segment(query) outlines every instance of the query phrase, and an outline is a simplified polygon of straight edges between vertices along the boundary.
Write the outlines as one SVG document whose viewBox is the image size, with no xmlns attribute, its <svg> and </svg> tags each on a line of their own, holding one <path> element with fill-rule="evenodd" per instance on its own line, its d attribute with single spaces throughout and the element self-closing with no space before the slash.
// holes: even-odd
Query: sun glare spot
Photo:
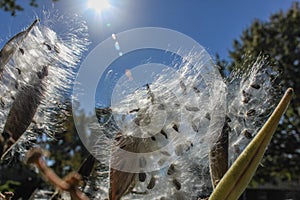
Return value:
<svg viewBox="0 0 300 200">
<path fill-rule="evenodd" d="M 94 10 L 99 14 L 110 7 L 110 4 L 108 0 L 88 0 L 87 6 L 89 9 L 93 9 Z"/>
</svg>

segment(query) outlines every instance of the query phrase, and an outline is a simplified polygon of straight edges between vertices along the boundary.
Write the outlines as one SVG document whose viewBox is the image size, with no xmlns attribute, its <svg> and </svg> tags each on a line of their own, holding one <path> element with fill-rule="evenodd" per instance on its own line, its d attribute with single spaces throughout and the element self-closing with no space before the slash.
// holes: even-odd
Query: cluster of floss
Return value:
<svg viewBox="0 0 300 200">
<path fill-rule="evenodd" d="M 272 69 L 265 57 L 258 57 L 255 61 L 250 64 L 244 72 L 238 71 L 232 73 L 231 80 L 228 84 L 228 111 L 227 115 L 230 120 L 229 125 L 231 130 L 229 136 L 229 162 L 231 165 L 234 161 L 260 129 L 271 114 L 277 102 L 280 91 L 280 85 L 275 83 L 279 74 Z"/>
<path fill-rule="evenodd" d="M 273 85 L 278 75 L 268 64 L 265 58 L 259 57 L 255 62 L 248 66 L 248 72 L 233 72 L 228 82 L 221 78 L 216 66 L 211 63 L 200 54 L 191 54 L 185 57 L 175 76 L 168 69 L 150 84 L 137 90 L 123 98 L 120 102 L 107 109 L 103 109 L 98 116 L 102 129 L 92 129 L 98 134 L 98 142 L 95 148 L 100 163 L 97 174 L 99 180 L 96 188 L 91 184 L 86 188 L 94 191 L 93 194 L 99 198 L 104 199 L 108 196 L 110 167 L 115 167 L 119 170 L 128 171 L 130 167 L 136 166 L 131 163 L 138 162 L 141 171 L 137 172 L 135 187 L 121 199 L 195 199 L 208 196 L 212 190 L 209 172 L 209 150 L 215 145 L 225 123 L 229 125 L 229 164 L 230 166 L 256 134 L 271 113 L 276 103 L 276 96 L 278 92 Z M 131 161 L 127 169 L 123 161 L 125 156 L 120 151 L 119 144 L 114 142 L 114 137 L 122 132 L 123 144 L 122 150 L 132 151 L 142 154 Z M 149 157 L 143 157 L 143 153 L 158 152 Z M 147 170 L 153 166 L 162 166 L 159 170 Z M 198 59 L 197 65 L 190 65 L 192 59 Z M 168 148 L 162 148 L 169 144 Z"/>
<path fill-rule="evenodd" d="M 2 133 L 5 125 L 6 126 L 7 118 L 12 109 L 16 107 L 17 113 L 22 113 L 23 109 L 28 109 L 30 98 L 26 101 L 26 95 L 24 91 L 28 90 L 34 95 L 42 101 L 35 101 L 37 108 L 33 120 L 26 132 L 19 140 L 15 146 L 18 147 L 18 153 L 24 153 L 23 148 L 27 146 L 24 144 L 36 139 L 36 134 L 41 131 L 46 133 L 52 137 L 56 133 L 61 131 L 57 117 L 66 109 L 63 104 L 65 94 L 69 93 L 71 85 L 75 75 L 76 68 L 79 63 L 81 55 L 85 51 L 88 44 L 87 37 L 87 28 L 84 22 L 78 16 L 67 17 L 63 16 L 51 17 L 56 13 L 45 12 L 42 19 L 35 20 L 31 27 L 13 37 L 3 48 L 7 52 L 11 52 L 6 56 L 1 55 L 1 96 L 2 108 L 0 112 L 0 129 Z M 59 32 L 54 31 L 59 29 Z"/>
<path fill-rule="evenodd" d="M 109 170 L 113 168 L 118 170 L 137 174 L 135 186 L 130 193 L 122 197 L 122 199 L 195 199 L 209 194 L 210 188 L 210 182 L 208 164 L 208 152 L 216 136 L 222 129 L 224 123 L 226 87 L 216 67 L 201 53 L 191 53 L 185 57 L 175 74 L 167 68 L 152 83 L 140 88 L 124 97 L 110 108 L 106 110 L 109 114 L 99 115 L 102 129 L 93 131 L 98 131 L 98 142 L 95 148 L 95 152 L 102 168 L 99 172 L 102 181 L 98 187 L 102 194 L 97 193 L 104 199 L 108 196 Z M 122 143 L 114 143 L 114 138 L 121 133 Z M 123 154 L 122 150 L 129 151 L 128 156 Z M 129 157 L 132 152 L 137 153 L 135 157 Z M 122 84 L 122 88 L 126 87 L 126 82 Z M 100 119 L 105 117 L 111 120 Z M 127 158 L 131 162 L 126 162 Z"/>
</svg>

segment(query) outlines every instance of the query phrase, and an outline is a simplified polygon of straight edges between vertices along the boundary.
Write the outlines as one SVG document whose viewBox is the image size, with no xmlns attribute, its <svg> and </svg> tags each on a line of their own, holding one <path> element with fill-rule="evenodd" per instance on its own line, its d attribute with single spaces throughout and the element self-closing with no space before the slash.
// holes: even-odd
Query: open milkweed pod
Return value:
<svg viewBox="0 0 300 200">
<path fill-rule="evenodd" d="M 45 133 L 52 138 L 59 133 L 64 133 L 64 128 L 61 122 L 67 118 L 66 96 L 71 90 L 72 82 L 75 77 L 75 72 L 82 55 L 89 43 L 87 39 L 87 27 L 84 20 L 75 15 L 67 16 L 58 16 L 53 12 L 45 12 L 40 21 L 36 20 L 25 30 L 17 34 L 5 44 L 0 53 L 0 156 L 4 159 L 11 158 L 16 152 L 22 154 L 26 151 L 27 147 L 35 143 L 38 134 Z"/>
<path fill-rule="evenodd" d="M 36 19 L 28 28 L 12 37 L 4 46 L 1 50 L 0 53 L 0 76 L 2 76 L 2 72 L 4 71 L 5 67 L 5 66 L 9 61 L 13 55 L 17 50 L 20 50 L 24 55 L 24 51 L 21 47 L 21 45 L 30 32 L 39 21 L 39 19 Z"/>
<path fill-rule="evenodd" d="M 282 115 L 284 114 L 291 100 L 293 93 L 293 89 L 289 88 L 268 120 L 255 137 L 251 142 L 241 154 L 230 168 L 221 180 L 211 195 L 209 200 L 234 200 L 238 199 L 247 186 L 255 172 L 271 139 L 271 138 L 275 131 Z"/>
</svg>

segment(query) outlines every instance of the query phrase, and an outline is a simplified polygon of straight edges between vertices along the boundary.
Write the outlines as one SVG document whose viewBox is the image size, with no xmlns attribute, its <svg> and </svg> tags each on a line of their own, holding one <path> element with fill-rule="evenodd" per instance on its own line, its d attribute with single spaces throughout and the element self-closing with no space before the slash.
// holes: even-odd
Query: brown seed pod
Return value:
<svg viewBox="0 0 300 200">
<path fill-rule="evenodd" d="M 1 76 L 5 68 L 5 66 L 9 61 L 16 51 L 19 49 L 23 55 L 25 53 L 21 51 L 24 49 L 20 50 L 19 46 L 21 46 L 22 43 L 39 20 L 40 19 L 36 19 L 27 29 L 21 32 L 20 32 L 11 38 L 4 46 L 1 50 L 0 53 L 0 76 Z"/>
<path fill-rule="evenodd" d="M 0 137 L 0 144 L 1 148 L 0 155 L 3 157 L 10 148 L 22 135 L 27 129 L 31 123 L 36 112 L 38 107 L 43 99 L 45 90 L 44 79 L 48 74 L 47 66 L 44 66 L 42 70 L 37 73 L 37 77 L 33 77 L 29 84 L 21 88 L 19 92 L 18 92 L 10 110 L 5 124 L 3 133 Z"/>
</svg>

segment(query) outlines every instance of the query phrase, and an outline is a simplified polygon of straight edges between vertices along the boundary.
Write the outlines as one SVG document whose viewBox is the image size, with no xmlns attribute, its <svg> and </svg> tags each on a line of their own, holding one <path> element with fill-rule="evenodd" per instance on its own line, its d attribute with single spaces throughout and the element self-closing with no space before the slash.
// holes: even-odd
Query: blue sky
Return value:
<svg viewBox="0 0 300 200">
<path fill-rule="evenodd" d="M 0 46 L 3 46 L 6 41 L 12 36 L 30 24 L 38 16 L 42 15 L 43 10 L 56 10 L 63 15 L 67 13 L 76 13 L 83 16 L 86 21 L 88 26 L 91 44 L 89 48 L 89 52 L 100 43 L 110 37 L 113 33 L 117 33 L 135 28 L 144 27 L 162 27 L 178 31 L 192 38 L 202 45 L 213 58 L 218 53 L 222 59 L 228 59 L 228 52 L 232 47 L 233 40 L 238 38 L 244 29 L 250 26 L 254 19 L 258 19 L 263 21 L 267 21 L 270 15 L 281 10 L 285 11 L 291 7 L 293 0 L 229 0 L 225 1 L 219 0 L 134 0 L 109 0 L 111 5 L 110 9 L 105 10 L 99 15 L 87 7 L 87 0 L 60 0 L 54 4 L 51 0 L 45 0 L 43 1 L 37 1 L 40 7 L 34 8 L 29 6 L 27 1 L 19 1 L 26 11 L 18 12 L 16 17 L 11 17 L 9 13 L 0 10 Z M 127 56 L 128 60 L 119 59 L 119 62 L 114 62 L 115 66 L 111 66 L 111 69 L 116 68 L 114 80 L 106 84 L 102 80 L 106 77 L 99 77 L 97 89 L 97 92 L 85 90 L 97 100 L 95 104 L 104 104 L 109 107 L 112 91 L 120 75 L 124 74 L 124 66 L 127 68 L 133 57 L 147 61 L 147 57 L 137 57 L 138 53 L 133 56 Z M 90 98 L 82 100 L 81 104 L 91 105 Z M 99 60 L 94 60 L 90 63 L 94 65 L 99 63 Z M 92 84 L 91 80 L 87 80 L 87 84 Z M 88 112 L 94 108 L 87 108 Z M 136 64 L 135 64 L 130 63 L 132 67 Z M 87 85 L 86 88 L 92 88 Z"/>
<path fill-rule="evenodd" d="M 290 7 L 293 0 L 247 0 L 243 1 L 239 0 L 230 0 L 226 1 L 216 0 L 211 0 L 207 1 L 201 0 L 110 0 L 113 9 L 108 10 L 102 13 L 102 17 L 96 16 L 92 10 L 87 9 L 87 0 L 61 0 L 53 4 L 50 0 L 36 1 L 40 4 L 38 8 L 33 8 L 27 5 L 29 1 L 18 1 L 25 7 L 25 11 L 17 13 L 17 17 L 11 17 L 9 13 L 0 10 L 0 45 L 2 46 L 8 38 L 12 36 L 17 32 L 31 23 L 35 16 L 40 14 L 43 9 L 53 9 L 53 7 L 63 14 L 69 12 L 82 14 L 88 23 L 92 43 L 91 48 L 110 36 L 112 33 L 116 33 L 127 30 L 132 28 L 148 26 L 161 27 L 172 29 L 183 33 L 191 37 L 201 44 L 213 56 L 218 52 L 222 58 L 228 59 L 228 52 L 231 48 L 233 39 L 238 38 L 244 29 L 249 26 L 254 19 L 267 20 L 271 14 L 281 10 L 286 10 Z M 110 26 L 106 26 L 109 22 Z"/>
</svg>

